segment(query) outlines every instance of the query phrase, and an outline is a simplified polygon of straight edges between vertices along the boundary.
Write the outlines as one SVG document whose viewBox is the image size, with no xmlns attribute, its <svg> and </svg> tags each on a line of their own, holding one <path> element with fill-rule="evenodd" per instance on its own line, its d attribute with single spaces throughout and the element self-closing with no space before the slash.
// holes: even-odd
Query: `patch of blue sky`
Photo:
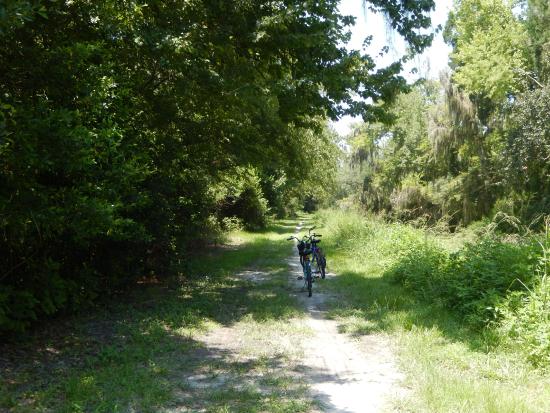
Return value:
<svg viewBox="0 0 550 413">
<path fill-rule="evenodd" d="M 373 56 L 378 68 L 386 67 L 406 54 L 406 43 L 399 35 L 389 29 L 385 22 L 384 17 L 365 8 L 363 0 L 341 0 L 339 8 L 342 15 L 353 15 L 356 19 L 355 25 L 351 29 L 351 38 L 346 47 L 351 50 L 360 50 Z M 437 79 L 440 73 L 448 69 L 448 60 L 451 49 L 443 40 L 442 33 L 437 32 L 431 46 L 420 55 L 407 62 L 402 73 L 408 82 L 413 82 L 419 78 L 426 78 Z M 439 25 L 444 26 L 449 12 L 451 9 L 453 0 L 435 0 L 436 8 L 431 14 L 432 26 L 432 31 Z M 332 123 L 333 128 L 342 136 L 348 135 L 353 124 L 362 121 L 357 117 L 345 116 L 338 121 Z M 372 36 L 372 40 L 368 46 L 364 47 L 364 41 L 368 36 Z"/>
</svg>

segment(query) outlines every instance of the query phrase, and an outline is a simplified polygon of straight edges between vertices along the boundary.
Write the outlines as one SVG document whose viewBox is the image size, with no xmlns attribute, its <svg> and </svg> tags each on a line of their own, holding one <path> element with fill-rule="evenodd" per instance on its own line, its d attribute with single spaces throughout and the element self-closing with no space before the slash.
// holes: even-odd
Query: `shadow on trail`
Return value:
<svg viewBox="0 0 550 413">
<path fill-rule="evenodd" d="M 333 405 L 328 395 L 318 394 L 313 402 L 304 384 L 306 375 L 320 382 L 327 381 L 345 386 L 346 382 L 327 371 L 299 364 L 289 371 L 280 355 L 243 359 L 224 346 L 206 346 L 196 338 L 197 332 L 204 331 L 213 323 L 229 328 L 242 321 L 267 322 L 285 321 L 301 315 L 306 311 L 294 297 L 293 287 L 288 284 L 287 259 L 291 245 L 282 237 L 295 227 L 287 223 L 265 232 L 281 234 L 281 239 L 260 239 L 211 257 L 197 260 L 171 282 L 166 284 L 141 286 L 116 302 L 112 302 L 85 315 L 51 323 L 18 344 L 0 344 L 0 411 L 20 412 L 39 411 L 75 412 L 80 411 L 108 412 L 119 411 L 163 412 L 209 411 L 260 412 L 264 411 L 307 412 L 315 405 L 337 413 L 350 413 Z"/>
<path fill-rule="evenodd" d="M 115 302 L 111 302 L 84 315 L 53 321 L 15 343 L 0 343 L 0 411 L 24 412 L 45 410 L 110 412 L 136 409 L 140 411 L 171 411 L 172 405 L 185 406 L 191 404 L 191 411 L 207 408 L 210 412 L 229 404 L 239 412 L 270 411 L 307 411 L 309 407 L 301 381 L 292 376 L 287 377 L 279 370 L 277 357 L 247 362 L 237 361 L 223 349 L 205 348 L 193 338 L 197 331 L 205 330 L 212 322 L 229 328 L 244 319 L 260 322 L 287 320 L 305 312 L 289 292 L 286 262 L 290 247 L 283 237 L 294 229 L 294 225 L 285 224 L 276 226 L 264 232 L 281 234 L 281 239 L 258 239 L 209 258 L 197 259 L 172 281 L 161 285 L 140 286 Z M 230 375 L 213 389 L 201 389 L 202 374 L 219 376 L 223 373 Z"/>
<path fill-rule="evenodd" d="M 290 371 L 280 357 L 274 356 L 238 361 L 233 353 L 225 348 L 210 346 L 206 348 L 201 348 L 193 354 L 191 359 L 187 360 L 185 366 L 191 372 L 178 378 L 182 392 L 178 393 L 172 409 L 166 408 L 166 412 L 178 411 L 182 405 L 193 411 L 226 411 L 221 409 L 230 407 L 230 411 L 241 412 L 265 412 L 277 411 L 293 413 L 310 411 L 314 405 L 335 413 L 352 413 L 345 409 L 340 409 L 335 406 L 328 395 L 318 393 L 313 401 L 307 390 L 305 375 L 319 383 L 330 382 L 344 386 L 354 380 L 336 377 L 327 370 L 314 368 L 301 364 L 295 365 Z"/>
<path fill-rule="evenodd" d="M 55 411 L 83 411 L 106 412 L 119 411 L 162 412 L 166 413 L 204 411 L 210 412 L 227 411 L 247 413 L 268 411 L 295 412 L 307 412 L 316 404 L 337 413 L 350 413 L 345 410 L 335 408 L 327 396 L 319 395 L 314 402 L 307 392 L 304 377 L 305 372 L 319 382 L 327 381 L 335 382 L 339 379 L 327 372 L 299 364 L 289 371 L 285 365 L 285 360 L 276 355 L 254 359 L 241 359 L 225 347 L 205 346 L 202 342 L 176 334 L 174 330 L 155 322 L 149 322 L 139 331 L 129 331 L 112 338 L 111 344 L 104 343 L 97 348 L 97 355 L 88 358 L 80 369 L 68 372 L 60 364 L 55 371 L 50 371 L 51 378 L 43 371 L 42 383 L 34 384 L 45 385 L 57 375 L 69 375 L 68 380 L 59 383 L 54 387 L 60 394 L 60 400 L 68 401 L 73 408 L 68 409 L 54 403 L 45 406 L 40 392 L 35 393 L 32 401 L 26 401 L 28 410 L 13 410 L 18 411 L 40 411 L 46 407 Z M 122 379 L 113 380 L 111 369 L 129 372 Z"/>
</svg>

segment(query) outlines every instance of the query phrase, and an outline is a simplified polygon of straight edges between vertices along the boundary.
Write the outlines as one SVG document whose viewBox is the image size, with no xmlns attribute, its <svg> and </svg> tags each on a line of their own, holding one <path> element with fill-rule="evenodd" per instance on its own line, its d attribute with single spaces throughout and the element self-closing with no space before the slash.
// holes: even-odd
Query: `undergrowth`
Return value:
<svg viewBox="0 0 550 413">
<path fill-rule="evenodd" d="M 500 236 L 494 229 L 471 228 L 454 235 L 399 223 L 387 223 L 374 216 L 365 216 L 358 212 L 329 210 L 318 213 L 315 218 L 325 236 L 323 240 L 329 261 L 329 270 L 339 275 L 327 286 L 344 296 L 332 305 L 331 315 L 339 321 L 341 330 L 358 335 L 376 332 L 390 335 L 399 342 L 403 366 L 415 395 L 397 407 L 405 411 L 472 412 L 541 412 L 550 410 L 550 379 L 547 373 L 550 350 L 550 324 L 548 306 L 548 233 L 511 237 Z"/>
<path fill-rule="evenodd" d="M 384 276 L 401 284 L 418 298 L 445 307 L 472 329 L 491 329 L 499 334 L 504 343 L 519 342 L 523 345 L 517 346 L 535 365 L 547 365 L 550 358 L 549 284 L 547 280 L 550 239 L 547 233 L 543 235 L 520 238 L 508 241 L 492 232 L 466 244 L 456 252 L 451 252 L 439 241 L 438 237 L 402 224 L 384 224 L 374 219 L 366 220 L 358 215 L 349 214 L 343 221 L 328 220 L 322 215 L 318 216 L 328 226 L 336 224 L 336 228 L 326 228 L 332 235 L 331 241 L 336 249 L 348 249 L 359 262 L 376 253 Z"/>
<path fill-rule="evenodd" d="M 294 231 L 294 221 L 278 221 L 266 229 L 252 233 L 244 231 L 233 232 L 225 245 L 211 249 L 196 257 L 170 283 L 144 285 L 89 313 L 51 323 L 11 344 L 0 343 L 0 410 L 17 413 L 48 412 L 163 412 L 200 411 L 216 413 L 229 411 L 246 413 L 263 411 L 292 413 L 309 411 L 313 402 L 307 397 L 306 386 L 289 371 L 302 338 L 309 333 L 299 321 L 304 311 L 288 293 L 286 263 L 289 247 L 285 238 Z M 238 338 L 239 346 L 227 349 L 205 344 L 203 335 L 221 327 L 223 331 L 235 331 L 235 337 L 228 339 L 228 346 Z M 263 282 L 254 281 L 247 274 L 262 276 Z"/>
</svg>

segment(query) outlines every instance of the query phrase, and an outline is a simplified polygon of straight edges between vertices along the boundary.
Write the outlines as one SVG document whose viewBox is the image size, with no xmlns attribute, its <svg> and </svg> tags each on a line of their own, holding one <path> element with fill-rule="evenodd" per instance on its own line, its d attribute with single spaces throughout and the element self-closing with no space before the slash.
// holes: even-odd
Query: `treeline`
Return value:
<svg viewBox="0 0 550 413">
<path fill-rule="evenodd" d="M 342 203 L 361 205 L 363 210 L 373 211 L 395 223 L 383 227 L 385 238 L 389 240 L 392 261 L 383 275 L 398 281 L 423 301 L 444 307 L 469 329 L 483 332 L 481 340 L 488 349 L 496 345 L 517 351 L 534 365 L 547 368 L 550 362 L 549 261 L 550 227 L 550 3 L 546 0 L 511 2 L 504 0 L 457 0 L 450 14 L 443 36 L 451 47 L 450 72 L 442 75 L 440 81 L 422 80 L 398 97 L 390 112 L 394 123 L 367 122 L 357 125 L 349 137 L 350 155 L 340 175 Z M 450 230 L 469 241 L 450 252 L 435 234 L 447 237 Z M 354 245 L 380 242 L 366 232 L 365 241 L 355 241 Z M 409 225 L 399 225 L 396 221 L 412 224 L 425 230 L 415 230 Z M 353 222 L 352 228 L 360 228 L 361 223 Z"/>
<path fill-rule="evenodd" d="M 459 0 L 455 4 L 444 30 L 444 38 L 452 48 L 450 59 L 451 72 L 442 76 L 441 81 L 419 81 L 408 94 L 400 94 L 392 111 L 394 122 L 389 126 L 374 122 L 360 124 L 354 130 L 350 139 L 351 153 L 349 166 L 342 176 L 342 195 L 362 203 L 367 209 L 385 214 L 392 219 L 433 223 L 438 222 L 453 229 L 498 214 L 514 217 L 527 224 L 542 226 L 542 215 L 550 213 L 550 4 L 545 0 L 527 0 L 519 3 L 502 0 Z"/>
<path fill-rule="evenodd" d="M 14 0 L 0 5 L 0 330 L 21 330 L 41 316 L 78 308 L 98 297 L 151 272 L 158 276 L 184 268 L 186 252 L 226 229 L 240 224 L 253 228 L 264 226 L 269 214 L 285 215 L 304 204 L 316 205 L 330 192 L 338 153 L 333 134 L 326 129 L 326 119 L 348 114 L 361 114 L 368 120 L 384 119 L 386 105 L 406 83 L 399 75 L 401 61 L 377 71 L 371 57 L 345 48 L 353 18 L 339 15 L 336 1 L 253 1 L 244 0 L 92 1 Z M 433 6 L 433 0 L 417 4 L 391 0 L 373 1 L 371 6 L 385 13 L 416 53 L 430 42 L 431 36 L 419 33 L 430 25 L 426 14 Z M 365 98 L 363 102 L 353 102 L 355 92 Z"/>
</svg>

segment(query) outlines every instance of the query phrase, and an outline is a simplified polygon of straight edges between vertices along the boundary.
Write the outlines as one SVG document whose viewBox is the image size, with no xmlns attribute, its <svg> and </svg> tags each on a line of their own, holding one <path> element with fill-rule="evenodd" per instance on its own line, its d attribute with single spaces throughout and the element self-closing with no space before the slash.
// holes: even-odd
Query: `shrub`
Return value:
<svg viewBox="0 0 550 413">
<path fill-rule="evenodd" d="M 494 222 L 483 221 L 468 229 L 471 241 L 452 254 L 440 244 L 438 237 L 429 236 L 427 232 L 404 224 L 383 222 L 375 217 L 366 217 L 352 210 L 340 211 L 320 211 L 316 215 L 316 222 L 320 222 L 329 236 L 325 240 L 329 249 L 337 248 L 354 255 L 360 267 L 362 257 L 369 256 L 371 265 L 374 257 L 384 271 L 384 275 L 401 284 L 420 299 L 446 307 L 472 328 L 488 329 L 498 337 L 520 349 L 534 365 L 550 366 L 550 282 L 547 277 L 550 272 L 550 236 L 536 239 L 518 236 L 496 237 Z"/>
<path fill-rule="evenodd" d="M 224 217 L 222 220 L 221 224 L 223 229 L 228 232 L 234 231 L 238 231 L 243 229 L 243 224 L 242 220 L 236 217 Z"/>
<path fill-rule="evenodd" d="M 505 243 L 493 238 L 485 238 L 477 242 L 469 244 L 456 253 L 448 254 L 441 248 L 430 242 L 413 246 L 404 256 L 393 265 L 388 274 L 426 300 L 438 300 L 444 305 L 452 309 L 470 324 L 477 327 L 481 327 L 495 321 L 499 318 L 498 306 L 509 292 L 521 289 L 532 281 L 534 265 L 536 264 L 532 245 Z"/>
<path fill-rule="evenodd" d="M 254 230 L 264 228 L 267 224 L 269 210 L 267 201 L 264 197 L 260 184 L 260 180 L 256 172 L 252 169 L 245 169 L 241 168 L 236 171 L 237 175 L 234 179 L 231 190 L 222 201 L 219 214 L 222 221 L 226 218 L 236 218 L 240 220 L 246 229 Z"/>
<path fill-rule="evenodd" d="M 532 283 L 536 261 L 533 245 L 526 243 L 515 244 L 503 242 L 493 238 L 485 238 L 476 243 L 468 244 L 460 251 L 452 256 L 446 269 L 448 286 L 446 290 L 446 300 L 451 307 L 455 309 L 471 323 L 478 326 L 486 325 L 488 322 L 497 321 L 499 313 L 497 307 L 504 297 L 512 291 L 523 289 L 523 285 Z"/>
<path fill-rule="evenodd" d="M 363 244 L 372 237 L 372 229 L 369 221 L 358 213 L 350 210 L 346 211 L 325 210 L 317 213 L 315 221 L 319 223 L 324 227 L 326 232 L 330 235 L 330 241 L 333 248 L 348 249 L 356 248 L 360 245 Z"/>
<path fill-rule="evenodd" d="M 546 233 L 544 238 L 538 242 L 542 252 L 538 257 L 535 272 L 535 279 L 531 286 L 527 286 L 522 290 L 510 295 L 498 308 L 502 316 L 502 321 L 499 326 L 499 331 L 501 335 L 516 347 L 520 349 L 533 364 L 546 366 L 550 365 L 550 281 L 548 277 L 550 273 L 550 243 L 549 220 L 546 219 Z"/>
<path fill-rule="evenodd" d="M 510 295 L 507 299 L 498 309 L 502 317 L 502 321 L 498 327 L 498 331 L 504 339 L 525 354 L 526 358 L 535 365 L 546 366 L 550 365 L 550 284 L 545 277 L 533 288 L 527 292 L 518 292 Z"/>
<path fill-rule="evenodd" d="M 423 299 L 427 300 L 440 299 L 444 296 L 445 283 L 444 279 L 445 275 L 445 267 L 449 261 L 449 256 L 444 250 L 437 246 L 432 242 L 427 241 L 419 244 L 408 244 L 406 251 L 401 251 L 402 257 L 394 262 L 386 273 L 396 281 L 401 283 L 406 287 L 411 289 Z"/>
</svg>

